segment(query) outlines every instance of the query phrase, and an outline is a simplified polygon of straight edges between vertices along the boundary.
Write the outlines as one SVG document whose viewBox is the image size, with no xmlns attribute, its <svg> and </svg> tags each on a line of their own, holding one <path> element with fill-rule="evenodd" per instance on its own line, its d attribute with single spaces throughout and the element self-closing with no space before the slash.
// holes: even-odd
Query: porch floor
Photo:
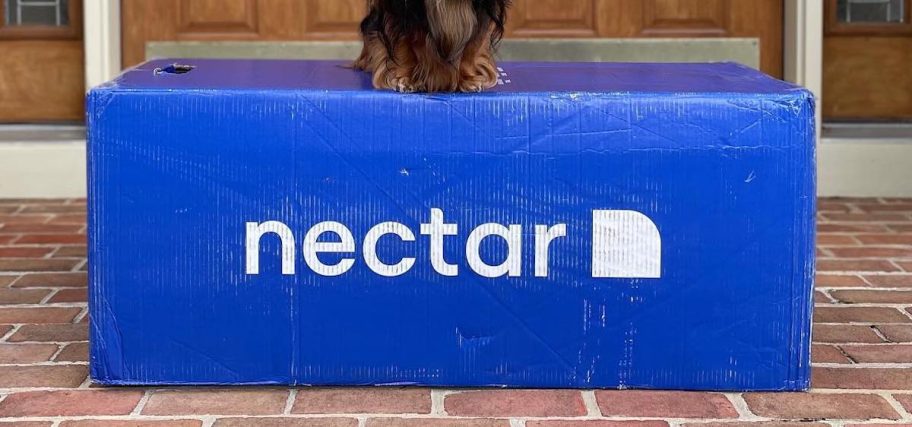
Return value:
<svg viewBox="0 0 912 427">
<path fill-rule="evenodd" d="M 239 426 L 243 425 L 298 426 L 593 426 L 739 425 L 816 425 L 884 424 L 912 426 L 912 199 L 821 199 L 820 204 L 812 392 L 786 394 L 539 390 L 445 390 L 441 389 L 299 388 L 134 388 L 104 389 L 87 380 L 87 351 L 85 205 L 83 200 L 0 200 L 0 420 L 19 426 Z"/>
</svg>

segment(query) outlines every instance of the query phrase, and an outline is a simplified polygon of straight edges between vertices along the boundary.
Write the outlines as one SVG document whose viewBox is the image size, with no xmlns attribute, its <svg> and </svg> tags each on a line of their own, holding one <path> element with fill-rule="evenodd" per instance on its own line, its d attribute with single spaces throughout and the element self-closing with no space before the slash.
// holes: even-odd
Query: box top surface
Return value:
<svg viewBox="0 0 912 427">
<path fill-rule="evenodd" d="M 505 62 L 498 65 L 503 71 L 502 83 L 487 93 L 543 93 L 566 92 L 615 93 L 730 93 L 785 94 L 805 90 L 797 86 L 771 77 L 751 68 L 735 63 L 562 63 Z M 231 90 L 373 91 L 368 74 L 348 68 L 348 62 L 339 61 L 268 60 L 187 59 L 161 59 L 147 62 L 124 72 L 121 76 L 99 88 L 105 90 Z M 184 74 L 161 73 L 155 71 L 175 63 L 191 65 L 196 68 Z"/>
</svg>

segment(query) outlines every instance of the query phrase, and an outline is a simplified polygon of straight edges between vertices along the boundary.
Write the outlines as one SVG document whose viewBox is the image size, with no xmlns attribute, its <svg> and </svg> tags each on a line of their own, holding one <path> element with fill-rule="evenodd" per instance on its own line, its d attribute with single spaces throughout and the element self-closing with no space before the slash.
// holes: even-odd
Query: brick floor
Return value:
<svg viewBox="0 0 912 427">
<path fill-rule="evenodd" d="M 912 425 L 912 199 L 825 199 L 820 202 L 816 307 L 813 354 L 813 390 L 809 393 L 709 393 L 633 391 L 378 389 L 354 388 L 291 389 L 279 388 L 141 388 L 101 389 L 86 380 L 87 361 L 85 246 L 85 204 L 82 200 L 0 201 L 0 426 L 334 426 L 599 427 L 726 426 L 731 427 L 881 425 Z"/>
</svg>

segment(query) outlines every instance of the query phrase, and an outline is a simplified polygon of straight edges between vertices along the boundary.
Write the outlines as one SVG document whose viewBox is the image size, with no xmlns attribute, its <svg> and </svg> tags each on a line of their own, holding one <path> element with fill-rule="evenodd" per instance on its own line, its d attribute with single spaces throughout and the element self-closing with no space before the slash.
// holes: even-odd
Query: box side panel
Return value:
<svg viewBox="0 0 912 427">
<path fill-rule="evenodd" d="M 569 94 L 486 97 L 390 97 L 348 93 L 252 92 L 114 93 L 92 106 L 98 120 L 90 131 L 92 299 L 94 377 L 108 383 L 179 383 L 414 384 L 459 386 L 606 387 L 754 390 L 797 389 L 806 384 L 813 248 L 813 147 L 807 121 L 813 114 L 793 96 L 632 97 Z M 661 278 L 593 278 L 595 211 L 636 211 L 653 221 L 661 237 Z M 485 278 L 475 272 L 467 259 L 467 236 L 479 226 L 490 223 L 519 226 L 519 277 Z M 335 221 L 352 232 L 355 253 L 319 255 L 325 265 L 353 259 L 351 268 L 335 278 L 317 275 L 301 252 L 307 231 L 322 221 Z M 415 265 L 400 277 L 381 277 L 364 262 L 364 237 L 376 223 L 400 222 L 416 236 L 413 242 L 386 235 L 378 244 L 378 258 L 387 264 L 414 257 Z M 273 234 L 260 239 L 259 275 L 247 274 L 247 223 L 284 223 L 294 240 L 294 275 L 282 275 L 281 241 Z M 447 277 L 431 264 L 431 239 L 420 232 L 434 208 L 458 233 L 443 240 L 443 259 L 458 271 Z M 535 225 L 566 224 L 567 235 L 551 244 L 548 277 L 535 278 Z M 480 259 L 496 265 L 509 256 L 504 239 L 487 238 L 479 246 Z"/>
</svg>

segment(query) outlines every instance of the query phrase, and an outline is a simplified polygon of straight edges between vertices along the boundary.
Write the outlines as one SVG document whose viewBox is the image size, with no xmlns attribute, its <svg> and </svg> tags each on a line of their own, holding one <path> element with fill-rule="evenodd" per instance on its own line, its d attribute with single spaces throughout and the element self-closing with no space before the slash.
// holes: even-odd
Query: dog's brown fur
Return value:
<svg viewBox="0 0 912 427">
<path fill-rule="evenodd" d="M 353 67 L 372 73 L 373 86 L 379 89 L 391 89 L 403 92 L 479 92 L 492 87 L 497 83 L 498 74 L 494 57 L 494 45 L 499 38 L 503 23 L 503 17 L 492 18 L 476 9 L 473 0 L 369 0 L 370 14 L 362 26 L 364 46 Z M 383 7 L 390 8 L 389 3 L 397 1 L 423 2 L 418 11 L 404 3 L 394 5 L 422 16 L 415 20 L 420 24 L 409 26 L 404 31 L 396 13 L 384 13 Z M 502 0 L 505 8 L 507 2 Z"/>
</svg>

